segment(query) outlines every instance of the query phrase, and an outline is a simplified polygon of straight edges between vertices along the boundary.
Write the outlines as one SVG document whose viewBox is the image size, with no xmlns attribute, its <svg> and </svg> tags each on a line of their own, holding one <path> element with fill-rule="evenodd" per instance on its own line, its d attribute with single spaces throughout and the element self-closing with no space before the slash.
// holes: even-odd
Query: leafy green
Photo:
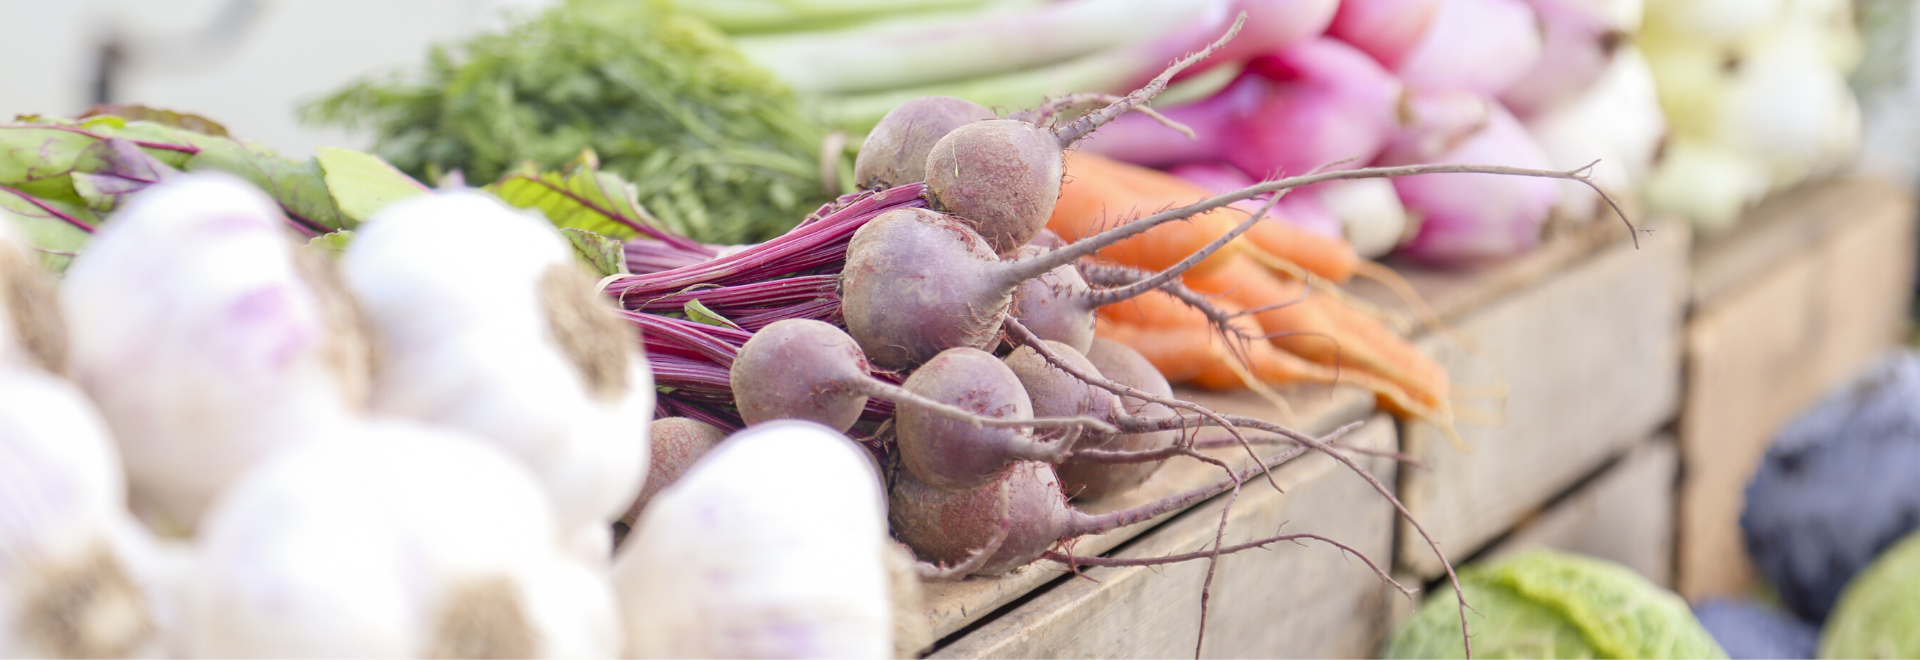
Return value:
<svg viewBox="0 0 1920 660">
<path fill-rule="evenodd" d="M 427 193 L 427 188 L 376 156 L 340 148 L 319 147 L 315 158 L 322 173 L 324 184 L 340 213 L 355 225 L 364 222 L 385 206 L 398 200 Z"/>
<path fill-rule="evenodd" d="M 230 134 L 222 124 L 200 115 L 159 109 L 137 104 L 104 104 L 91 107 L 81 115 L 82 119 L 105 115 L 117 117 L 130 121 L 142 121 L 216 137 L 227 138 Z"/>
<path fill-rule="evenodd" d="M 568 239 L 583 262 L 601 277 L 628 274 L 624 246 L 621 241 L 578 228 L 567 227 L 559 230 Z"/>
<path fill-rule="evenodd" d="M 556 227 L 575 228 L 622 240 L 638 236 L 637 226 L 661 224 L 638 203 L 634 187 L 614 174 L 599 171 L 597 158 L 591 150 L 585 150 L 562 172 L 541 172 L 530 163 L 485 188 L 512 206 L 540 210 Z"/>
<path fill-rule="evenodd" d="M 756 241 L 780 234 L 839 191 L 823 184 L 821 154 L 827 133 L 791 91 L 768 73 L 748 63 L 716 29 L 659 1 L 618 3 L 575 0 L 534 15 L 502 33 L 477 36 L 453 51 L 436 48 L 413 76 L 361 81 L 302 110 L 308 121 L 377 130 L 377 152 L 411 175 L 426 176 L 429 171 L 459 171 L 469 180 L 493 181 L 530 162 L 540 169 L 557 169 L 587 147 L 597 152 L 604 169 L 634 183 L 634 197 L 674 232 L 711 244 Z"/>
<path fill-rule="evenodd" d="M 329 190 L 319 163 L 315 160 L 296 161 L 268 154 L 258 153 L 235 143 L 205 147 L 185 163 L 184 169 L 191 171 L 215 170 L 230 173 L 247 180 L 268 193 L 289 213 L 310 224 L 328 230 L 350 228 L 353 224 L 338 208 Z"/>
<path fill-rule="evenodd" d="M 1458 574 L 1468 601 L 1480 614 L 1468 613 L 1476 657 L 1595 658 L 1725 658 L 1725 653 L 1696 620 L 1683 599 L 1652 584 L 1629 569 L 1603 560 L 1546 550 L 1535 550 L 1463 571 Z M 1458 609 L 1453 593 L 1438 593 L 1427 598 L 1411 620 L 1392 636 L 1384 655 L 1390 658 L 1458 658 L 1464 656 Z"/>
<path fill-rule="evenodd" d="M 316 236 L 309 240 L 306 244 L 306 248 L 320 251 L 331 257 L 337 257 L 344 252 L 356 236 L 355 232 L 348 230 L 342 230 Z"/>
<path fill-rule="evenodd" d="M 742 328 L 730 320 L 707 307 L 696 298 L 683 304 L 683 312 L 688 320 L 704 324 L 732 328 L 737 330 Z"/>
<path fill-rule="evenodd" d="M 70 176 L 73 188 L 89 209 L 102 213 L 113 211 L 130 195 L 158 182 L 175 173 L 174 169 L 154 158 L 132 142 L 121 138 L 108 138 L 96 142 L 82 151 L 75 160 Z"/>
<path fill-rule="evenodd" d="M 1854 577 L 1844 589 L 1823 630 L 1819 656 L 1823 658 L 1920 658 L 1920 533 L 1914 533 L 1882 552 L 1869 566 Z"/>
<path fill-rule="evenodd" d="M 0 187 L 0 220 L 11 223 L 28 245 L 38 249 L 44 264 L 55 272 L 63 272 L 71 259 L 90 238 L 90 233 L 60 215 L 93 225 L 99 219 L 79 203 L 34 198 L 15 189 Z"/>
</svg>

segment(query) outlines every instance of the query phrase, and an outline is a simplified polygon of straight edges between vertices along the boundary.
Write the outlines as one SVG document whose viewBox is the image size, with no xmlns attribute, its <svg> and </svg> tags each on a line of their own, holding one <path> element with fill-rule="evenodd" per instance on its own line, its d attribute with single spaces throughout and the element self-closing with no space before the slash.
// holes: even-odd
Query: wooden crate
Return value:
<svg viewBox="0 0 1920 660">
<path fill-rule="evenodd" d="M 1421 342 L 1448 370 L 1454 382 L 1456 404 L 1495 419 L 1460 424 L 1459 431 L 1474 451 L 1456 451 L 1433 427 L 1417 424 L 1403 429 L 1403 450 L 1432 464 L 1430 469 L 1403 470 L 1399 489 L 1408 507 L 1453 559 L 1469 556 L 1631 444 L 1648 437 L 1672 419 L 1680 404 L 1680 330 L 1686 289 L 1689 235 L 1685 228 L 1668 225 L 1640 235 L 1637 248 L 1617 225 L 1590 228 L 1587 240 L 1569 240 L 1506 266 L 1468 273 L 1409 272 L 1409 277 L 1469 345 L 1436 333 Z M 1401 566 L 1425 580 L 1439 576 L 1444 568 L 1411 527 L 1402 524 L 1398 556 Z M 1503 385 L 1504 399 L 1491 408 L 1462 401 L 1462 395 Z"/>
<path fill-rule="evenodd" d="M 1913 200 L 1899 188 L 1876 179 L 1861 178 L 1814 183 L 1771 199 L 1730 235 L 1702 242 L 1693 257 L 1692 313 L 1686 329 L 1686 392 L 1679 428 L 1682 460 L 1677 588 L 1690 599 L 1741 593 L 1749 587 L 1753 573 L 1736 525 L 1744 487 L 1777 429 L 1899 340 L 1904 327 L 1913 282 L 1914 252 Z"/>
<path fill-rule="evenodd" d="M 1208 657 L 1371 657 L 1386 630 L 1388 599 L 1399 596 L 1366 565 L 1333 547 L 1309 541 L 1302 545 L 1283 544 L 1226 557 L 1217 566 L 1201 654 Z M 1167 566 L 1087 569 L 1084 578 L 1068 578 L 934 652 L 935 658 L 1104 657 L 1191 657 L 1199 637 L 1199 603 L 1207 563 L 1196 561 Z M 1285 531 L 1316 533 L 1346 543 L 1385 567 L 1392 548 L 1394 510 L 1366 481 L 1325 455 L 1309 454 L 1277 468 L 1273 474 L 1284 495 L 1261 482 L 1244 489 L 1230 512 L 1226 542 L 1232 544 Z M 1132 541 L 1113 556 L 1143 558 L 1203 550 L 1214 540 L 1225 498 L 1215 498 Z M 1395 424 L 1381 415 L 1350 435 L 1363 446 L 1390 448 L 1395 445 Z M 1385 484 L 1393 483 L 1394 462 L 1377 456 L 1353 457 Z"/>
<path fill-rule="evenodd" d="M 936 640 L 947 638 L 978 621 L 995 615 L 999 609 L 1037 590 L 1057 584 L 1068 575 L 1057 565 L 1044 561 L 1009 574 L 990 578 L 972 577 L 958 582 L 925 584 L 927 624 Z M 1287 392 L 1294 416 L 1285 419 L 1274 406 L 1248 392 L 1225 395 L 1179 390 L 1175 394 L 1223 413 L 1250 415 L 1288 424 L 1309 433 L 1322 434 L 1348 423 L 1368 419 L 1374 409 L 1372 396 L 1357 389 L 1312 387 Z M 1090 513 L 1100 513 L 1135 506 L 1221 480 L 1224 474 L 1217 467 L 1190 460 L 1172 460 L 1133 493 L 1083 506 Z M 1074 548 L 1078 554 L 1101 555 L 1175 517 L 1165 516 L 1151 521 L 1080 539 Z M 1237 469 L 1250 465 L 1252 460 L 1240 449 L 1212 450 L 1211 454 Z M 1262 455 L 1279 450 L 1269 446 Z"/>
<path fill-rule="evenodd" d="M 1675 506 L 1678 450 L 1673 438 L 1663 435 L 1636 445 L 1577 488 L 1527 520 L 1484 553 L 1486 558 L 1496 558 L 1534 547 L 1546 547 L 1607 559 L 1628 566 L 1658 585 L 1671 586 L 1674 543 Z"/>
</svg>

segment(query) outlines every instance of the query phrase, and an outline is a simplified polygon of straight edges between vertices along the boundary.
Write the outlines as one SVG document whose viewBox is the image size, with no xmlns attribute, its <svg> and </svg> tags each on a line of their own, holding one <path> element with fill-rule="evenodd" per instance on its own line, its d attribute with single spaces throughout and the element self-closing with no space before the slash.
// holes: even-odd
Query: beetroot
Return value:
<svg viewBox="0 0 1920 660">
<path fill-rule="evenodd" d="M 988 427 L 998 432 L 1013 433 L 1021 427 L 1074 427 L 1089 425 L 1105 430 L 1109 427 L 1092 417 L 1065 419 L 1033 419 L 1031 414 L 1005 420 L 991 419 L 875 377 L 870 366 L 851 337 L 830 324 L 810 319 L 786 319 L 771 323 L 748 339 L 734 358 L 729 378 L 737 408 L 744 422 L 750 425 L 782 419 L 814 421 L 844 433 L 860 416 L 870 397 L 896 402 L 896 411 L 910 409 L 916 414 L 939 416 L 973 428 Z M 1011 389 L 1019 390 L 1016 380 Z"/>
<path fill-rule="evenodd" d="M 909 100 L 889 111 L 869 133 L 856 156 L 854 174 L 857 185 L 864 189 L 879 190 L 924 180 L 925 168 L 933 144 L 961 125 L 997 118 L 992 111 L 964 99 L 944 96 L 928 96 Z"/>
<path fill-rule="evenodd" d="M 1067 442 L 1042 443 L 1022 429 L 985 427 L 935 413 L 924 406 L 901 405 L 895 416 L 896 446 L 903 466 L 929 485 L 946 490 L 970 489 L 997 480 L 1017 460 L 1057 462 L 1064 460 Z M 990 353 L 969 347 L 946 350 L 915 371 L 902 386 L 915 394 L 960 408 L 983 417 L 1010 420 L 1029 420 L 1034 417 L 1032 404 L 1015 373 Z"/>
<path fill-rule="evenodd" d="M 967 560 L 977 549 L 988 546 L 999 529 L 1000 513 L 997 502 L 1006 488 L 1008 513 L 1011 523 L 997 549 L 973 571 L 979 575 L 999 575 L 1032 562 L 1059 540 L 1074 511 L 1068 507 L 1052 469 L 1044 463 L 1020 462 L 1005 473 L 1004 479 L 970 489 L 947 490 L 930 486 L 905 469 L 895 472 L 889 491 L 889 522 L 894 535 L 908 545 L 922 561 L 955 565 Z"/>
<path fill-rule="evenodd" d="M 671 417 L 653 420 L 647 427 L 648 442 L 651 446 L 649 471 L 639 495 L 621 520 L 631 526 L 655 494 L 675 482 L 697 461 L 726 437 L 726 433 L 717 427 L 687 418 Z"/>
<path fill-rule="evenodd" d="M 749 425 L 777 419 L 794 419 L 814 421 L 844 434 L 858 419 L 872 389 L 867 384 L 871 379 L 864 354 L 849 336 L 825 322 L 793 319 L 772 323 L 753 335 L 734 358 L 729 374 L 736 405 L 744 422 Z"/>
<path fill-rule="evenodd" d="M 1117 464 L 1070 459 L 1055 468 L 1066 493 L 1076 500 L 1094 500 L 1131 491 L 1158 470 L 1160 462 Z M 1096 339 L 1086 355 L 1089 366 L 1106 378 L 1163 397 L 1172 397 L 1172 391 L 1164 376 L 1140 354 L 1127 346 L 1104 339 Z M 1178 431 L 1153 432 L 1118 435 L 1090 433 L 1075 445 L 1084 450 L 1146 451 L 1171 446 L 1178 437 Z M 1156 419 L 1171 416 L 1174 412 L 1162 404 L 1130 397 L 1122 400 L 1124 413 L 1133 417 Z"/>
<path fill-rule="evenodd" d="M 1044 339 L 1060 342 L 1083 354 L 1094 342 L 1094 316 L 1086 298 L 1089 287 L 1076 266 L 1070 264 L 1061 266 L 1021 283 L 1014 293 L 1010 315 Z M 1052 250 L 1030 243 L 1019 251 L 1021 257 L 1036 257 Z"/>
<path fill-rule="evenodd" d="M 1143 87 L 1102 108 L 1057 127 L 1043 127 L 1018 119 L 997 119 L 966 124 L 953 130 L 935 144 L 925 165 L 925 180 L 932 208 L 959 217 L 985 239 L 997 255 L 1010 255 L 1044 228 L 1059 194 L 1064 167 L 1061 151 L 1159 93 L 1176 74 L 1225 45 L 1237 33 L 1247 18 L 1243 12 L 1226 34 L 1200 52 L 1178 61 Z"/>
<path fill-rule="evenodd" d="M 1054 366 L 1030 347 L 1020 346 L 1002 360 L 1015 375 L 1028 395 L 1035 415 L 1046 417 L 1074 417 L 1087 416 L 1104 420 L 1113 420 L 1123 413 L 1120 400 L 1111 393 L 1097 388 L 1065 371 Z M 1048 342 L 1049 347 L 1062 358 L 1074 362 L 1076 367 L 1098 373 L 1094 365 L 1078 351 L 1063 343 Z"/>
</svg>

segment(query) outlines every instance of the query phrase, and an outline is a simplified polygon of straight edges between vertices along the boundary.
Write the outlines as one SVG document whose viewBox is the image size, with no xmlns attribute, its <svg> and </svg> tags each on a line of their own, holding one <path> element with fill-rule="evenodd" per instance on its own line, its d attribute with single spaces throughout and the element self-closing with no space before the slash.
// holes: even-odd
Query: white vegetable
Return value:
<svg viewBox="0 0 1920 660">
<path fill-rule="evenodd" d="M 1787 5 L 1796 0 L 1651 0 L 1646 3 L 1645 29 L 1650 32 L 1660 32 L 1718 44 L 1730 44 L 1772 24 L 1783 16 Z"/>
<path fill-rule="evenodd" d="M 340 419 L 364 400 L 366 349 L 345 296 L 321 285 L 329 281 L 324 258 L 299 253 L 278 207 L 253 186 L 228 175 L 201 174 L 180 177 L 142 192 L 107 222 L 66 273 L 59 300 L 71 330 L 70 373 L 96 402 L 122 448 L 135 511 L 158 526 L 178 531 L 190 529 L 210 501 L 245 470 L 278 450 L 301 443 Z"/>
<path fill-rule="evenodd" d="M 1391 182 L 1385 179 L 1332 180 L 1321 185 L 1320 202 L 1341 222 L 1346 239 L 1360 257 L 1371 259 L 1384 256 L 1401 242 L 1407 226 L 1408 214 Z"/>
<path fill-rule="evenodd" d="M 57 379 L 31 370 L 0 370 L 0 657 L 154 657 L 164 652 L 162 633 L 170 626 L 164 600 L 156 593 L 155 560 L 149 539 L 125 509 L 125 490 L 118 460 L 104 424 L 79 391 Z"/>
<path fill-rule="evenodd" d="M 867 453 L 840 434 L 812 422 L 778 421 L 750 427 L 723 441 L 675 484 L 661 491 L 643 512 L 614 562 L 614 582 L 622 607 L 630 657 L 728 658 L 733 657 L 890 657 L 894 627 L 886 555 L 884 495 Z"/>
<path fill-rule="evenodd" d="M 1675 137 L 1668 145 L 1664 156 L 1645 189 L 1646 200 L 1652 209 L 1681 215 L 1690 219 L 1697 230 L 1705 235 L 1730 228 L 1749 205 L 1757 201 L 1768 191 L 1769 179 L 1764 166 L 1748 156 L 1715 144 Z"/>
<path fill-rule="evenodd" d="M 517 212 L 479 193 L 453 192 L 410 199 L 391 206 L 363 225 L 344 259 L 349 285 L 361 301 L 381 351 L 374 378 L 374 406 L 382 412 L 462 429 L 496 444 L 529 465 L 553 498 L 563 527 L 574 531 L 580 551 L 605 561 L 612 548 L 607 524 L 625 512 L 639 490 L 647 471 L 646 427 L 652 416 L 654 389 L 633 328 L 599 292 L 559 233 L 542 218 Z"/>
<path fill-rule="evenodd" d="M 209 513 L 201 535 L 201 558 L 190 598 L 188 655 L 224 657 L 609 657 L 619 649 L 617 617 L 605 578 L 564 555 L 545 494 L 524 467 L 505 454 L 467 436 L 395 422 L 368 422 L 332 437 L 284 453 L 247 476 Z"/>
<path fill-rule="evenodd" d="M 1619 49 L 1612 63 L 1592 88 L 1569 104 L 1549 110 L 1527 121 L 1529 131 L 1538 139 L 1555 168 L 1568 169 L 1599 161 L 1593 171 L 1595 183 L 1618 201 L 1628 198 L 1650 177 L 1655 157 L 1668 133 L 1652 74 L 1644 57 L 1631 45 Z M 1555 209 L 1556 216 L 1576 222 L 1611 213 L 1591 189 L 1577 181 L 1562 181 L 1562 197 Z"/>
<path fill-rule="evenodd" d="M 1770 166 L 1776 186 L 1789 185 L 1816 171 L 1831 169 L 1845 162 L 1854 152 L 1862 129 L 1857 102 L 1843 75 L 1823 58 L 1818 34 L 1810 30 L 1796 29 L 1767 32 L 1767 38 L 1746 49 L 1712 124 L 1712 139 L 1763 158 Z"/>
</svg>

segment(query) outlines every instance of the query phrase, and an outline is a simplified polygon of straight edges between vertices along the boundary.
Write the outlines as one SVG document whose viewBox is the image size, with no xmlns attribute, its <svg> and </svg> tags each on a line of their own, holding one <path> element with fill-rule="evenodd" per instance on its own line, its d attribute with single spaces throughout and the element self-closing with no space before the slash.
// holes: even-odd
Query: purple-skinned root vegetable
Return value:
<svg viewBox="0 0 1920 660">
<path fill-rule="evenodd" d="M 631 507 L 621 521 L 631 526 L 656 493 L 678 480 L 691 466 L 726 438 L 726 433 L 717 427 L 687 418 L 672 417 L 653 420 L 647 427 L 647 440 L 650 446 L 648 475 L 638 496 Z"/>
<path fill-rule="evenodd" d="M 998 119 L 971 123 L 956 128 L 934 144 L 925 166 L 927 189 L 932 208 L 954 215 L 973 227 L 998 255 L 1010 255 L 1044 228 L 1058 197 L 1064 169 L 1062 151 L 1094 131 L 1161 92 L 1173 76 L 1221 47 L 1236 34 L 1246 19 L 1243 12 L 1226 34 L 1201 51 L 1175 63 L 1145 86 L 1108 105 L 1058 127 L 1045 127 L 1017 119 Z"/>
<path fill-rule="evenodd" d="M 624 614 L 628 657 L 891 657 L 894 607 L 886 559 L 885 494 L 866 451 L 841 434 L 809 422 L 783 421 L 754 426 L 731 435 L 672 486 L 662 490 L 642 515 L 614 561 L 612 577 Z"/>
<path fill-rule="evenodd" d="M 1095 500 L 1132 491 L 1158 470 L 1163 462 L 1119 463 L 1101 463 L 1070 459 L 1055 468 L 1066 494 L 1076 500 Z M 1137 352 L 1123 344 L 1097 338 L 1085 355 L 1090 367 L 1105 378 L 1162 397 L 1172 397 L 1172 390 L 1165 377 Z M 1179 431 L 1167 431 L 1112 435 L 1090 433 L 1075 446 L 1083 450 L 1146 451 L 1169 447 L 1179 438 Z M 1153 419 L 1169 417 L 1174 411 L 1160 403 L 1132 397 L 1122 399 L 1124 413 L 1137 418 Z"/>
<path fill-rule="evenodd" d="M 887 113 L 871 131 L 857 153 L 854 168 L 855 183 L 862 189 L 879 190 L 924 180 L 928 156 L 934 144 L 961 125 L 998 118 L 992 111 L 964 99 L 946 96 L 927 96 L 906 101 Z"/>
<path fill-rule="evenodd" d="M 844 433 L 856 422 L 870 397 L 893 401 L 899 409 L 910 408 L 920 413 L 942 417 L 984 433 L 1016 432 L 1025 427 L 1107 427 L 1096 417 L 1033 419 L 1031 414 L 1012 419 L 997 419 L 932 398 L 873 376 L 868 362 L 853 339 L 831 324 L 807 319 L 788 319 L 775 322 L 755 333 L 736 354 L 729 373 L 735 404 L 748 425 L 783 419 L 812 421 Z"/>
<path fill-rule="evenodd" d="M 978 575 L 998 575 L 1022 567 L 1045 555 L 1054 545 L 1087 535 L 1103 533 L 1182 509 L 1229 490 L 1260 473 L 1306 451 L 1299 446 L 1208 485 L 1129 508 L 1101 514 L 1088 514 L 1070 506 L 1051 465 L 1022 460 L 1003 472 L 999 480 L 966 490 L 948 490 L 929 485 L 907 470 L 896 471 L 889 487 L 889 519 L 895 537 L 908 545 L 922 561 L 952 564 L 965 561 L 999 534 L 1000 512 L 1005 510 L 1009 528 L 996 551 L 972 573 Z M 1006 509 L 1000 509 L 996 503 L 1005 493 Z"/>
<path fill-rule="evenodd" d="M 978 427 L 907 404 L 898 409 L 895 419 L 896 445 L 903 467 L 934 487 L 949 490 L 971 489 L 996 480 L 1018 461 L 1060 462 L 1068 449 L 1067 442 L 1042 443 L 1031 434 L 1015 428 Z M 917 369 L 902 386 L 912 392 L 987 417 L 1015 420 L 1033 419 L 1033 406 L 1015 373 L 992 354 L 971 347 L 946 350 Z"/>
<path fill-rule="evenodd" d="M 1014 294 L 1009 314 L 1043 338 L 1060 342 L 1083 354 L 1095 340 L 1093 310 L 1097 308 L 1088 297 L 1089 287 L 1076 265 L 1067 264 L 1021 283 Z M 1036 257 L 1051 250 L 1030 243 L 1018 253 L 1021 257 Z"/>
<path fill-rule="evenodd" d="M 1020 346 L 1002 360 L 1015 375 L 1026 392 L 1035 415 L 1045 417 L 1072 417 L 1087 416 L 1112 421 L 1122 414 L 1121 400 L 1110 392 L 1097 388 L 1054 366 L 1030 347 Z M 1063 343 L 1049 341 L 1049 345 L 1061 358 L 1077 362 L 1076 366 L 1097 373 L 1097 368 L 1079 351 Z"/>
</svg>

